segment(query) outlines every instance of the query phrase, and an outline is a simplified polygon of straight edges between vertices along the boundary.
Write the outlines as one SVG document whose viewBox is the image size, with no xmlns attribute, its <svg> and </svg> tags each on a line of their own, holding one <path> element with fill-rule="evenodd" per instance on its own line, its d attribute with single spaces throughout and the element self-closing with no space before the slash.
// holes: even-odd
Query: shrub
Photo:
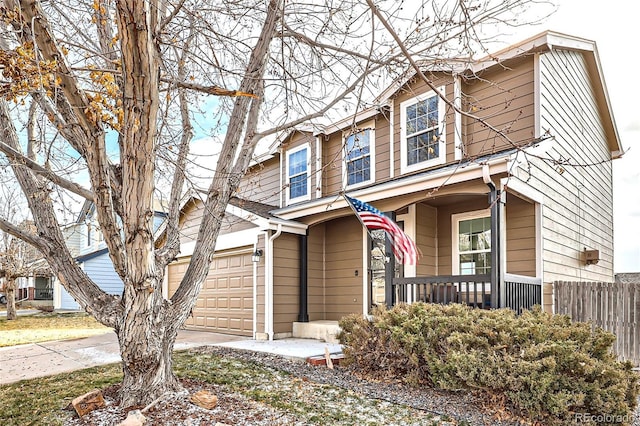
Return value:
<svg viewBox="0 0 640 426">
<path fill-rule="evenodd" d="M 341 319 L 339 339 L 343 345 L 346 362 L 361 372 L 379 379 L 397 377 L 411 384 L 452 390 L 471 389 L 504 396 L 523 415 L 546 424 L 572 424 L 576 414 L 601 415 L 608 419 L 622 418 L 634 409 L 639 391 L 638 379 L 629 362 L 618 362 L 610 350 L 616 336 L 597 328 L 593 331 L 590 324 L 573 322 L 566 316 L 548 314 L 537 308 L 518 316 L 511 310 L 480 310 L 461 305 L 441 305 L 417 303 L 376 311 L 371 321 L 356 314 Z"/>
</svg>

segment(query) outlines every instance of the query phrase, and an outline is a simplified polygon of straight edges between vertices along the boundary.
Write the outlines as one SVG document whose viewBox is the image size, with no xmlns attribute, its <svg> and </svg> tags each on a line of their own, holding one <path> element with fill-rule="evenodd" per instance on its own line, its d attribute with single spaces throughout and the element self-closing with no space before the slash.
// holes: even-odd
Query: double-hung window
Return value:
<svg viewBox="0 0 640 426">
<path fill-rule="evenodd" d="M 344 145 L 344 161 L 346 186 L 355 186 L 372 181 L 374 171 L 372 160 L 374 156 L 373 149 L 371 142 L 373 138 L 373 129 L 365 129 L 356 133 L 352 133 L 346 137 Z"/>
<path fill-rule="evenodd" d="M 288 187 L 287 197 L 289 202 L 296 202 L 310 199 L 310 185 L 309 170 L 310 154 L 308 144 L 306 144 L 288 151 L 287 156 L 287 177 Z"/>
<path fill-rule="evenodd" d="M 453 273 L 462 275 L 489 274 L 491 270 L 491 222 L 490 217 L 486 211 L 475 212 L 453 215 L 454 239 L 454 264 Z"/>
<path fill-rule="evenodd" d="M 432 91 L 401 103 L 401 172 L 405 173 L 444 163 L 446 158 L 445 145 L 444 103 L 436 93 Z M 438 89 L 440 93 L 444 93 L 444 86 Z"/>
</svg>

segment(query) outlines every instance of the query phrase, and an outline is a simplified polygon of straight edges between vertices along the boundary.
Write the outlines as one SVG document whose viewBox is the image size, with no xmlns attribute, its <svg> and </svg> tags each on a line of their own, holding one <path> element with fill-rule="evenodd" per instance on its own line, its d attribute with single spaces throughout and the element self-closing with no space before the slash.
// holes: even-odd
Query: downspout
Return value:
<svg viewBox="0 0 640 426">
<path fill-rule="evenodd" d="M 269 237 L 267 245 L 267 253 L 265 262 L 266 264 L 265 279 L 266 283 L 265 300 L 265 326 L 268 337 L 268 340 L 273 340 L 274 333 L 273 328 L 273 260 L 273 252 L 274 240 L 280 236 L 282 232 L 282 225 L 278 223 L 276 233 Z"/>
<path fill-rule="evenodd" d="M 257 321 L 258 315 L 257 313 L 258 305 L 257 301 L 258 297 L 258 282 L 257 284 L 258 276 L 258 266 L 259 262 L 253 262 L 253 294 L 252 313 L 253 311 L 252 320 L 252 331 L 253 339 L 256 340 L 257 330 Z M 258 247 L 258 236 L 255 241 L 253 250 L 255 254 Z"/>
<path fill-rule="evenodd" d="M 491 279 L 491 307 L 496 308 L 501 307 L 505 301 L 500 298 L 501 285 L 500 280 L 500 259 L 501 255 L 500 240 L 500 219 L 499 192 L 496 187 L 491 178 L 488 164 L 484 164 L 482 168 L 484 183 L 490 188 L 489 200 L 491 215 Z"/>
<path fill-rule="evenodd" d="M 299 309 L 298 322 L 309 322 L 308 309 L 308 237 L 306 233 L 303 235 L 299 235 L 300 257 L 299 271 L 300 275 L 299 290 Z"/>
</svg>

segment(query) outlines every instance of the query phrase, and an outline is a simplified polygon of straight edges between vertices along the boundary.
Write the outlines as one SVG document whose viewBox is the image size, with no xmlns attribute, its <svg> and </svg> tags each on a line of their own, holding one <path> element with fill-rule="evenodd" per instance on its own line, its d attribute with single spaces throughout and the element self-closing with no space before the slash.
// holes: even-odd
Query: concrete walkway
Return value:
<svg viewBox="0 0 640 426">
<path fill-rule="evenodd" d="M 105 334 L 79 339 L 47 342 L 0 348 L 0 385 L 16 382 L 21 380 L 47 376 L 121 361 L 117 339 L 115 333 L 110 332 Z M 340 352 L 342 346 L 309 339 L 286 339 L 274 341 L 257 341 L 242 337 L 215 333 L 181 330 L 178 335 L 175 346 L 176 350 L 209 345 L 217 345 L 235 348 L 273 353 L 293 358 L 305 359 L 310 356 L 325 354 L 326 348 L 332 353 Z"/>
</svg>

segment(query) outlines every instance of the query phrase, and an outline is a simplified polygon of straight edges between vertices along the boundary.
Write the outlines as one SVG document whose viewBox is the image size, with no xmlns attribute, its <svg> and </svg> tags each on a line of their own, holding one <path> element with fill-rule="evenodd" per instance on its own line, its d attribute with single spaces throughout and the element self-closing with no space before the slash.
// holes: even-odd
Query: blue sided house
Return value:
<svg viewBox="0 0 640 426">
<path fill-rule="evenodd" d="M 75 223 L 69 225 L 64 228 L 64 232 L 69 249 L 77 254 L 76 260 L 88 276 L 108 294 L 121 295 L 123 291 L 123 282 L 115 270 L 109 255 L 107 247 L 95 217 L 95 207 L 93 203 L 86 201 Z M 54 309 L 81 310 L 80 306 L 75 300 L 64 288 L 59 281 L 55 279 L 54 288 Z M 161 207 L 157 207 L 154 212 L 154 231 L 160 227 L 166 215 Z"/>
</svg>

